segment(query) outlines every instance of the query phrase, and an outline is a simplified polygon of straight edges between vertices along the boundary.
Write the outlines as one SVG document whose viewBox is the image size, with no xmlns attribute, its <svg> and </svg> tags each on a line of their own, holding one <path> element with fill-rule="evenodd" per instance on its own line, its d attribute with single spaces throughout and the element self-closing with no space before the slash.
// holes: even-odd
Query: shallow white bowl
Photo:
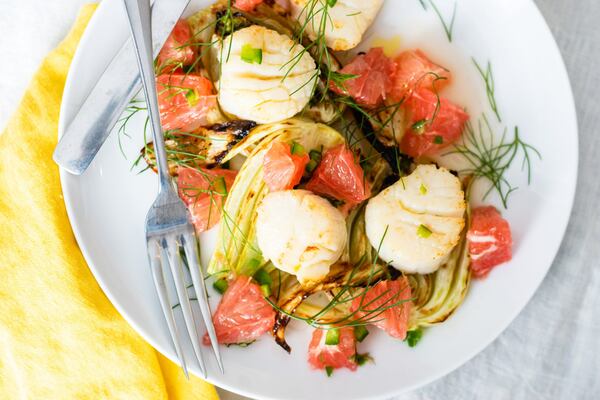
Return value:
<svg viewBox="0 0 600 400">
<path fill-rule="evenodd" d="M 452 317 L 442 325 L 427 330 L 420 344 L 414 350 L 374 329 L 360 349 L 370 352 L 376 362 L 354 372 L 338 371 L 331 378 L 310 369 L 306 360 L 310 329 L 293 323 L 287 335 L 294 352 L 289 356 L 267 336 L 247 348 L 222 348 L 226 374 L 220 375 L 208 353 L 210 381 L 224 388 L 252 397 L 277 399 L 340 398 L 346 399 L 383 398 L 424 385 L 454 370 L 490 344 L 521 311 L 544 277 L 559 247 L 571 210 L 577 175 L 577 130 L 573 99 L 567 75 L 557 47 L 546 24 L 531 0 L 458 0 L 452 44 L 448 42 L 439 19 L 430 7 L 426 12 L 417 0 L 387 0 L 378 20 L 366 36 L 365 47 L 380 38 L 398 37 L 401 48 L 421 47 L 435 60 L 452 70 L 455 80 L 445 94 L 467 108 L 475 117 L 484 112 L 491 116 L 482 81 L 471 62 L 470 56 L 483 63 L 491 59 L 496 82 L 496 96 L 504 123 L 510 127 L 518 125 L 524 138 L 541 152 L 543 160 L 534 162 L 532 185 L 527 186 L 526 178 L 517 162 L 508 174 L 510 181 L 521 188 L 511 197 L 509 209 L 503 212 L 512 225 L 515 243 L 513 260 L 493 271 L 487 280 L 474 282 L 464 303 Z M 85 174 L 78 177 L 61 172 L 65 202 L 77 240 L 94 275 L 113 304 L 141 335 L 160 351 L 173 359 L 174 353 L 154 290 L 146 262 L 144 218 L 156 191 L 156 178 L 150 171 L 139 175 L 129 167 L 142 146 L 141 115 L 129 128 L 133 138 L 122 138 L 126 160 L 120 152 L 117 135 L 113 133 Z M 90 23 L 74 58 L 65 89 L 59 130 L 61 134 L 113 54 L 129 35 L 120 0 L 104 0 Z M 453 3 L 438 1 L 441 15 L 449 22 Z M 208 258 L 211 245 L 210 234 L 203 237 L 204 259 Z M 188 11 L 199 9 L 209 1 L 193 1 Z M 191 346 L 186 345 L 187 359 L 192 359 Z"/>
</svg>

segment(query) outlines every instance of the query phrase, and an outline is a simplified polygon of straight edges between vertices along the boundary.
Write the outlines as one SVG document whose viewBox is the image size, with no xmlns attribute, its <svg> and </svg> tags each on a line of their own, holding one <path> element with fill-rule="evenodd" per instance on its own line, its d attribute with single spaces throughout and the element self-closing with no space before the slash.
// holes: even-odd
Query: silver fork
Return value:
<svg viewBox="0 0 600 400">
<path fill-rule="evenodd" d="M 207 374 L 201 350 L 201 337 L 197 328 L 186 286 L 181 253 L 185 254 L 196 296 L 218 365 L 223 374 L 223 367 L 208 300 L 203 271 L 199 259 L 198 243 L 188 210 L 177 194 L 168 170 L 164 139 L 159 113 L 152 54 L 150 8 L 149 0 L 123 0 L 130 25 L 149 113 L 154 143 L 159 180 L 159 192 L 147 215 L 146 224 L 147 251 L 153 278 L 157 293 L 180 364 L 188 377 L 188 369 L 182 349 L 179 331 L 168 295 L 163 267 L 167 265 L 174 282 L 178 299 L 185 323 L 185 328 L 187 332 L 202 373 L 206 378 Z"/>
</svg>

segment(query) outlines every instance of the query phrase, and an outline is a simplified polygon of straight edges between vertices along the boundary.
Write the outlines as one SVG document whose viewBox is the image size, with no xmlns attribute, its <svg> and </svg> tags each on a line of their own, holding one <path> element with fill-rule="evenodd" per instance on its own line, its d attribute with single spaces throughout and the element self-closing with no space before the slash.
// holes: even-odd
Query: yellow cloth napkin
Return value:
<svg viewBox="0 0 600 400">
<path fill-rule="evenodd" d="M 116 311 L 100 289 L 88 268 L 73 236 L 62 198 L 58 170 L 51 157 L 57 141 L 57 127 L 62 93 L 68 69 L 78 42 L 95 9 L 95 4 L 83 7 L 73 28 L 66 38 L 44 61 L 32 81 L 17 111 L 0 137 L 0 399 L 218 399 L 214 387 L 195 377 L 187 381 L 178 367 L 159 354 L 136 333 Z"/>
</svg>

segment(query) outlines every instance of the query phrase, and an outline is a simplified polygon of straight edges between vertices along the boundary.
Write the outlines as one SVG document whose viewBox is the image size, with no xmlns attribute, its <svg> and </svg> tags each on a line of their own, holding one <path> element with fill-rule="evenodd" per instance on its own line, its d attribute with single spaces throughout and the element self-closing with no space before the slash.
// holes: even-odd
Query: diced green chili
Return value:
<svg viewBox="0 0 600 400">
<path fill-rule="evenodd" d="M 428 227 L 422 224 L 417 228 L 417 234 L 418 236 L 423 238 L 427 238 L 431 236 L 432 232 Z"/>
<path fill-rule="evenodd" d="M 265 270 L 261 268 L 254 275 L 254 279 L 261 285 L 269 285 L 269 287 L 272 283 L 272 279 L 270 275 Z"/>
<path fill-rule="evenodd" d="M 311 150 L 309 153 L 310 160 L 307 165 L 306 167 L 306 171 L 310 173 L 314 171 L 322 159 L 322 152 L 317 150 Z"/>
<path fill-rule="evenodd" d="M 405 341 L 408 343 L 409 347 L 415 347 L 421 339 L 422 337 L 423 331 L 420 329 L 415 329 L 417 330 L 412 330 L 407 332 L 407 335 Z"/>
<path fill-rule="evenodd" d="M 315 160 L 317 163 L 321 162 L 322 158 L 322 152 L 317 150 L 312 150 L 309 152 L 309 156 L 311 160 Z"/>
<path fill-rule="evenodd" d="M 224 177 L 219 177 L 214 180 L 212 184 L 213 188 L 213 192 L 222 196 L 226 196 L 227 194 L 227 188 L 226 183 Z"/>
<path fill-rule="evenodd" d="M 258 48 L 254 48 L 249 44 L 243 44 L 241 51 L 241 58 L 244 62 L 249 63 L 262 64 L 262 49 Z"/>
<path fill-rule="evenodd" d="M 190 107 L 193 107 L 198 103 L 199 99 L 197 92 L 193 89 L 186 90 L 185 97 L 187 101 L 187 102 Z"/>
<path fill-rule="evenodd" d="M 354 329 L 354 333 L 355 337 L 358 342 L 362 342 L 370 332 L 367 329 L 364 325 L 356 325 Z"/>
<path fill-rule="evenodd" d="M 261 265 L 261 261 L 257 259 L 253 258 L 248 263 L 247 269 L 252 271 L 259 267 Z"/>
<path fill-rule="evenodd" d="M 338 345 L 340 340 L 340 332 L 338 328 L 331 328 L 329 329 L 328 329 L 326 334 L 325 343 L 327 345 Z"/>
<path fill-rule="evenodd" d="M 426 119 L 422 119 L 422 120 L 417 121 L 413 124 L 411 128 L 415 133 L 420 134 L 424 133 L 426 125 L 428 121 Z"/>
<path fill-rule="evenodd" d="M 297 155 L 301 156 L 305 154 L 305 150 L 303 146 L 299 143 L 294 141 L 291 146 L 291 154 L 293 155 Z"/>
<path fill-rule="evenodd" d="M 213 282 L 213 288 L 218 292 L 221 294 L 224 294 L 228 287 L 228 283 L 226 279 L 220 279 Z"/>
<path fill-rule="evenodd" d="M 263 284 L 259 286 L 262 292 L 265 297 L 269 297 L 270 296 L 272 292 L 271 290 L 271 286 L 267 284 Z"/>
<path fill-rule="evenodd" d="M 310 173 L 314 171 L 318 165 L 318 163 L 314 160 L 311 159 L 307 164 L 305 170 Z"/>
<path fill-rule="evenodd" d="M 372 360 L 372 359 L 368 353 L 364 354 L 358 354 L 358 353 L 354 355 L 354 360 L 358 366 L 362 366 L 367 363 L 367 362 Z"/>
</svg>

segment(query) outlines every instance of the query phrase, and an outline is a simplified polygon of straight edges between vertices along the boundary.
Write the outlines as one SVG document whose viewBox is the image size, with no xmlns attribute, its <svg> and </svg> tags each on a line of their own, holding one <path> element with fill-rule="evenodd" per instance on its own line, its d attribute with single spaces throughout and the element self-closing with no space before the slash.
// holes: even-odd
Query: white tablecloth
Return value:
<svg viewBox="0 0 600 400">
<path fill-rule="evenodd" d="M 524 399 L 600 399 L 600 208 L 597 202 L 600 198 L 600 157 L 594 153 L 600 150 L 600 96 L 598 92 L 600 86 L 600 0 L 536 0 L 558 41 L 570 74 L 577 105 L 580 128 L 580 172 L 574 210 L 564 242 L 551 270 L 539 290 L 524 311 L 493 344 L 463 367 L 440 380 L 412 393 L 401 396 L 397 400 L 452 399 Z M 0 0 L 0 128 L 4 124 L 14 109 L 32 74 L 45 54 L 58 44 L 70 27 L 83 0 Z M 223 399 L 239 398 L 224 393 Z"/>
</svg>

